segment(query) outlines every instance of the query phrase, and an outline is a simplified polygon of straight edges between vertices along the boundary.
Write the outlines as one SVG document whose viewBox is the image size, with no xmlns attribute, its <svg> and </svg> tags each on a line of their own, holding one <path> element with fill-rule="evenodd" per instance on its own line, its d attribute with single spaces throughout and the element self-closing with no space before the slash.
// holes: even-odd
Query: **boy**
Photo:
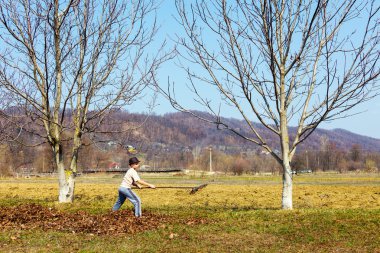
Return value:
<svg viewBox="0 0 380 253">
<path fill-rule="evenodd" d="M 142 188 L 137 184 L 141 184 L 151 188 L 155 188 L 155 186 L 144 181 L 140 179 L 140 178 L 136 171 L 139 167 L 140 161 L 135 157 L 129 158 L 129 167 L 130 167 L 126 173 L 118 190 L 118 199 L 111 210 L 115 211 L 119 210 L 123 203 L 125 202 L 126 198 L 134 205 L 134 213 L 136 217 L 142 217 L 141 206 L 141 201 L 139 197 L 131 190 L 132 185 L 137 186 L 135 187 Z"/>
</svg>

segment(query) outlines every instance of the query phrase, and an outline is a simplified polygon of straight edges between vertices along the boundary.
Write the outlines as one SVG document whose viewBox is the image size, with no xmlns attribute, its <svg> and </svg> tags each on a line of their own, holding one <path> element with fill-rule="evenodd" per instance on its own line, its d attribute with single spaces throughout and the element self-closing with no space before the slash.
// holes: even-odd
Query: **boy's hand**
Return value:
<svg viewBox="0 0 380 253">
<path fill-rule="evenodd" d="M 155 185 L 151 184 L 150 183 L 149 187 L 155 189 L 156 188 Z"/>
<path fill-rule="evenodd" d="M 140 189 L 143 188 L 138 184 L 135 182 L 134 182 L 131 184 Z"/>
</svg>

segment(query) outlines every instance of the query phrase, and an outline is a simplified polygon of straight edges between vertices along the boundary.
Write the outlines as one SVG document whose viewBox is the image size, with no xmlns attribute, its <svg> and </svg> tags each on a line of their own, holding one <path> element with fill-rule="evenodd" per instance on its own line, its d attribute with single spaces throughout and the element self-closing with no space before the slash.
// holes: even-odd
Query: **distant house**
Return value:
<svg viewBox="0 0 380 253">
<path fill-rule="evenodd" d="M 266 150 L 262 150 L 260 153 L 260 154 L 264 155 L 268 155 L 271 153 Z M 277 155 L 280 156 L 281 154 L 282 153 L 278 150 L 276 148 L 273 152 Z"/>
<path fill-rule="evenodd" d="M 120 167 L 120 163 L 115 162 L 111 162 L 108 166 L 108 169 L 119 169 Z"/>
<path fill-rule="evenodd" d="M 147 165 L 142 165 L 140 169 L 140 171 L 149 170 L 151 170 L 151 166 Z"/>
</svg>

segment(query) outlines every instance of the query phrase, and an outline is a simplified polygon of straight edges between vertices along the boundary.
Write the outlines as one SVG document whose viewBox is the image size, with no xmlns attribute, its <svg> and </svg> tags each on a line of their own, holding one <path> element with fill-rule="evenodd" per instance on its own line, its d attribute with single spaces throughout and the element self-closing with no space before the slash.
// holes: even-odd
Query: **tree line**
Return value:
<svg viewBox="0 0 380 253">
<path fill-rule="evenodd" d="M 178 150 L 158 149 L 148 149 L 137 154 L 143 161 L 143 165 L 149 166 L 149 170 L 160 169 L 181 169 L 223 173 L 236 175 L 247 174 L 258 174 L 262 173 L 281 174 L 283 169 L 268 153 L 257 150 L 247 152 L 243 150 L 228 153 L 215 147 L 209 146 L 188 146 Z M 354 144 L 347 150 L 340 150 L 333 142 L 318 150 L 303 150 L 296 155 L 292 164 L 294 174 L 310 172 L 336 172 L 340 173 L 353 172 L 380 172 L 380 153 L 363 149 L 360 145 Z M 44 173 L 57 173 L 53 153 L 47 144 L 36 147 L 26 147 L 18 143 L 8 144 L 0 144 L 0 176 L 33 175 Z M 78 162 L 78 173 L 84 173 L 91 170 L 102 171 L 109 171 L 116 167 L 127 168 L 128 160 L 132 155 L 127 150 L 114 142 L 110 142 L 101 147 L 93 145 L 83 146 L 80 151 L 80 158 Z M 210 166 L 210 152 L 211 154 L 211 169 Z"/>
</svg>

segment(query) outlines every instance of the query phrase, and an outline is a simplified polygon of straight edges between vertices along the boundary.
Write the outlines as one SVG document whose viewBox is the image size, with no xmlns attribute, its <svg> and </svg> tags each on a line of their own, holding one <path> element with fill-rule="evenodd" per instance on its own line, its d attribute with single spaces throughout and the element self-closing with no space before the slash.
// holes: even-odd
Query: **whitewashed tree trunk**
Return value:
<svg viewBox="0 0 380 253">
<path fill-rule="evenodd" d="M 75 180 L 75 174 L 68 170 L 64 170 L 62 167 L 64 166 L 60 166 L 59 171 L 59 203 L 72 203 L 74 200 Z"/>
<path fill-rule="evenodd" d="M 62 152 L 63 154 L 62 146 L 60 145 L 55 145 L 54 148 L 55 160 L 58 172 L 59 188 L 59 194 L 58 199 L 59 203 L 72 203 L 74 200 L 75 178 L 75 173 L 71 170 L 69 168 L 65 168 L 63 157 Z"/>
<path fill-rule="evenodd" d="M 291 168 L 289 162 L 284 162 L 283 165 L 283 178 L 282 183 L 283 181 L 282 192 L 282 209 L 289 209 L 287 210 L 293 209 L 293 205 L 292 192 L 293 194 L 292 185 L 293 187 Z"/>
<path fill-rule="evenodd" d="M 282 209 L 292 209 L 293 207 L 292 196 L 293 191 L 292 190 L 292 173 L 290 164 L 291 160 L 291 156 L 289 148 L 289 139 L 287 123 L 286 114 L 282 114 L 285 115 L 281 119 L 281 141 L 282 155 L 282 159 L 281 163 L 283 170 L 282 183 L 283 181 L 282 196 Z"/>
</svg>

